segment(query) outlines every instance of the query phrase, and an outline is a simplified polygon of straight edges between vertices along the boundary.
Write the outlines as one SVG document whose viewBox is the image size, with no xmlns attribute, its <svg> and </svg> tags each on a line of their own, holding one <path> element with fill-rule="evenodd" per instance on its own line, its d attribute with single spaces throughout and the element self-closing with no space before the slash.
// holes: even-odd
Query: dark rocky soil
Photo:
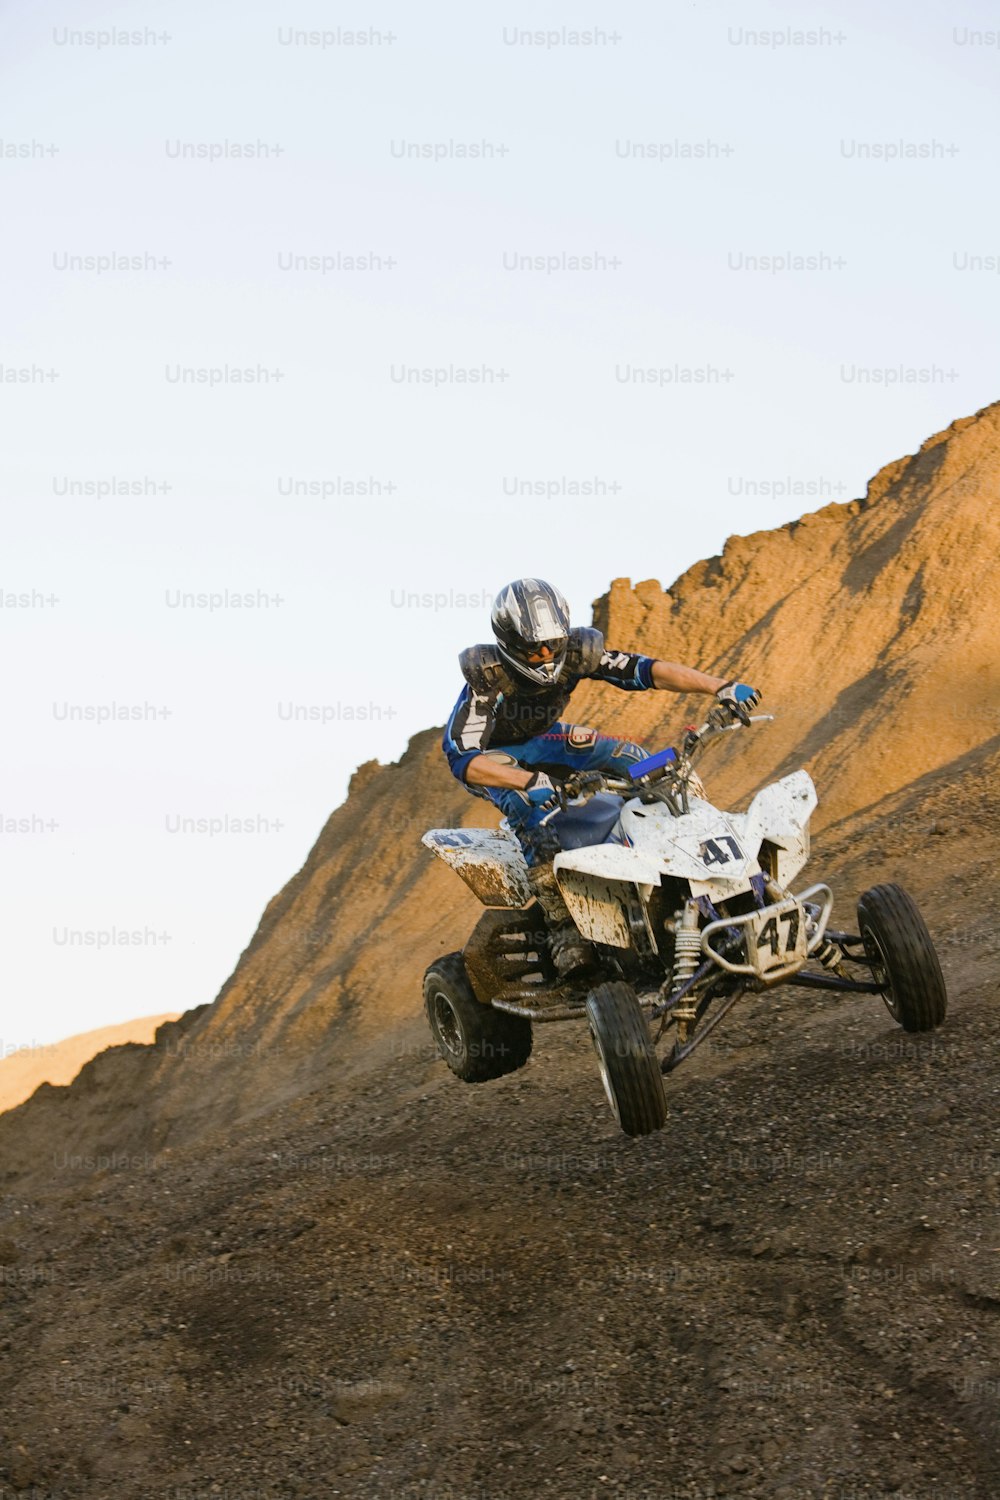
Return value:
<svg viewBox="0 0 1000 1500">
<path fill-rule="evenodd" d="M 953 1008 L 942 1030 L 916 1038 L 897 1029 L 878 999 L 818 997 L 788 988 L 746 1002 L 668 1083 L 671 1116 L 662 1134 L 633 1143 L 615 1130 L 584 1033 L 573 1025 L 540 1029 L 526 1070 L 494 1084 L 464 1087 L 434 1058 L 423 1023 L 415 1016 L 322 1089 L 197 1143 L 87 1166 L 67 1146 L 31 1177 L 9 1175 L 0 1215 L 0 1495 L 46 1500 L 326 1500 L 511 1500 L 532 1496 L 659 1500 L 736 1496 L 982 1500 L 1000 1494 L 1000 1079 L 997 1063 L 997 844 L 991 785 L 975 782 L 962 798 L 936 785 L 824 833 L 809 869 L 817 878 L 837 872 L 845 924 L 856 892 L 876 879 L 903 878 L 924 906 L 939 941 Z"/>
</svg>

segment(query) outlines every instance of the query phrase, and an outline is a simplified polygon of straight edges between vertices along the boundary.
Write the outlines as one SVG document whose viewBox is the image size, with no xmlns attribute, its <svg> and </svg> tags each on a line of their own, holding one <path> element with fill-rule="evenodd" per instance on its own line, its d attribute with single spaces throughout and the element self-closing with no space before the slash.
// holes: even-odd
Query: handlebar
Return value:
<svg viewBox="0 0 1000 1500">
<path fill-rule="evenodd" d="M 627 775 L 618 775 L 602 771 L 584 771 L 572 773 L 554 786 L 558 804 L 540 820 L 545 824 L 559 812 L 565 811 L 571 802 L 588 799 L 602 791 L 627 796 L 639 795 L 665 780 L 685 789 L 692 770 L 694 760 L 712 740 L 723 734 L 748 727 L 752 724 L 772 722 L 775 716 L 770 714 L 750 716 L 745 724 L 731 719 L 727 710 L 720 706 L 710 711 L 705 722 L 696 728 L 689 728 L 685 733 L 677 760 L 651 773 L 649 780 L 638 781 Z"/>
<path fill-rule="evenodd" d="M 689 762 L 695 754 L 700 752 L 710 740 L 718 735 L 749 727 L 753 723 L 773 722 L 774 715 L 764 715 L 748 716 L 746 722 L 729 718 L 728 711 L 720 706 L 711 710 L 704 724 L 696 728 L 688 728 L 682 743 L 682 754 Z"/>
</svg>

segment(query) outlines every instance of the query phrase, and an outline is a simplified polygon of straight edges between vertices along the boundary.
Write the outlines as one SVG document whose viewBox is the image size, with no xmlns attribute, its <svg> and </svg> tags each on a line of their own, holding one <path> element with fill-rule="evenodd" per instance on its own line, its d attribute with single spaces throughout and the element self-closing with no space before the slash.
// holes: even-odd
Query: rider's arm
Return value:
<svg viewBox="0 0 1000 1500">
<path fill-rule="evenodd" d="M 463 688 L 445 728 L 442 745 L 453 775 L 467 785 L 475 786 L 523 789 L 531 779 L 531 773 L 514 764 L 483 753 L 489 742 L 495 719 L 496 702 L 488 695 L 478 693 L 467 684 Z"/>
<path fill-rule="evenodd" d="M 654 689 L 666 689 L 681 693 L 691 692 L 714 693 L 726 680 L 677 664 L 651 658 L 639 653 L 629 653 L 605 648 L 598 668 L 589 675 L 629 691 Z"/>
<path fill-rule="evenodd" d="M 533 773 L 515 764 L 500 760 L 487 754 L 481 754 L 469 761 L 465 769 L 464 781 L 470 785 L 525 790 L 533 779 Z"/>
<path fill-rule="evenodd" d="M 652 687 L 659 689 L 665 689 L 680 693 L 698 693 L 713 694 L 724 685 L 727 679 L 710 675 L 693 668 L 660 660 L 653 660 L 651 666 Z"/>
<path fill-rule="evenodd" d="M 442 744 L 451 769 L 456 778 L 468 785 L 524 790 L 533 779 L 533 773 L 522 768 L 511 760 L 483 753 L 488 744 L 495 717 L 495 703 L 489 696 L 479 694 L 466 684 L 459 696 L 445 729 Z"/>
</svg>

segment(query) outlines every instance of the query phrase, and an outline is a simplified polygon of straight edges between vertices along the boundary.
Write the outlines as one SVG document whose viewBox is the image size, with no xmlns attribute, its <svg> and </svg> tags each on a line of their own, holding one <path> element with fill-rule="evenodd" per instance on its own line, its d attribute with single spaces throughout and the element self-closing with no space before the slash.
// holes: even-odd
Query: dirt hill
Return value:
<svg viewBox="0 0 1000 1500">
<path fill-rule="evenodd" d="M 52 1044 L 38 1044 L 18 1049 L 0 1060 L 0 1113 L 26 1100 L 42 1082 L 63 1086 L 72 1082 L 84 1065 L 105 1049 L 132 1043 L 143 1045 L 151 1043 L 159 1025 L 177 1020 L 177 1013 L 141 1018 L 75 1035 Z"/>
<path fill-rule="evenodd" d="M 763 687 L 774 724 L 715 756 L 710 771 L 714 798 L 732 806 L 774 776 L 805 765 L 821 791 L 816 832 L 982 747 L 1000 732 L 1000 665 L 995 622 L 1000 616 L 1000 403 L 958 422 L 875 475 L 864 498 L 827 507 L 777 530 L 730 538 L 721 556 L 696 565 L 665 591 L 657 583 L 617 581 L 595 607 L 595 619 L 613 646 L 631 646 L 720 673 L 733 668 Z M 73 1106 L 74 1126 L 105 1151 L 142 1138 L 145 1147 L 176 1143 L 296 1093 L 309 1081 L 320 1082 L 384 1029 L 414 1012 L 422 971 L 437 954 L 460 946 L 478 910 L 474 898 L 418 841 L 427 827 L 489 822 L 491 810 L 450 778 L 435 729 L 416 734 L 398 764 L 365 763 L 354 776 L 347 801 L 331 815 L 302 869 L 269 904 L 254 935 L 213 1006 L 189 1014 L 149 1055 L 101 1059 L 83 1081 Z M 662 693 L 628 694 L 588 683 L 573 698 L 574 718 L 613 726 L 656 747 L 673 741 L 705 701 Z M 44 1094 L 31 1103 L 43 1133 L 62 1127 L 63 1103 Z M 17 1159 L 23 1126 L 0 1126 L 0 1147 Z M 365 881 L 357 881 L 357 850 L 365 848 Z M 155 1111 L 136 1106 L 139 1097 L 155 1101 Z"/>
<path fill-rule="evenodd" d="M 986 1500 L 1000 1491 L 1000 1330 L 996 1032 L 1000 655 L 997 651 L 1000 404 L 951 427 L 875 477 L 864 496 L 775 531 L 740 537 L 671 585 L 616 582 L 594 611 L 610 642 L 719 670 L 732 666 L 763 687 L 776 723 L 731 745 L 704 771 L 715 800 L 737 806 L 773 776 L 805 764 L 821 791 L 810 871 L 834 881 L 845 922 L 859 890 L 879 879 L 901 879 L 924 906 L 941 948 L 953 1009 L 942 1032 L 914 1040 L 893 1027 L 878 1000 L 778 994 L 749 1001 L 670 1085 L 671 1118 L 663 1134 L 635 1144 L 617 1134 L 579 1029 L 548 1027 L 528 1068 L 496 1085 L 463 1089 L 435 1059 L 419 1011 L 419 975 L 433 956 L 461 945 L 478 911 L 474 898 L 418 844 L 427 826 L 483 822 L 485 807 L 449 779 L 433 729 L 415 736 L 398 764 L 362 766 L 298 875 L 273 899 L 220 997 L 159 1029 L 155 1045 L 102 1052 L 69 1088 L 46 1087 L 1 1118 L 0 1341 L 10 1393 L 0 1435 L 0 1479 L 34 1498 L 226 1495 L 271 1500 L 332 1495 L 414 1500 L 506 1500 L 529 1495 L 655 1500 L 731 1496 Z M 660 745 L 696 715 L 699 702 L 587 685 L 572 712 Z"/>
</svg>

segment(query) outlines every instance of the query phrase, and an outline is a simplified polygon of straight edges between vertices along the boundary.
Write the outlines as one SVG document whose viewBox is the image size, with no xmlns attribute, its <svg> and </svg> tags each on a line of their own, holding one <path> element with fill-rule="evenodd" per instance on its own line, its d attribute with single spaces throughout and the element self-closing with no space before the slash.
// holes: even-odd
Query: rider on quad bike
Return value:
<svg viewBox="0 0 1000 1500">
<path fill-rule="evenodd" d="M 568 604 L 559 590 L 538 578 L 520 578 L 500 590 L 490 616 L 496 644 L 469 646 L 459 657 L 465 683 L 445 728 L 442 744 L 453 774 L 475 795 L 487 797 L 502 810 L 525 855 L 531 889 L 546 920 L 553 962 L 561 979 L 591 962 L 592 952 L 572 921 L 555 880 L 552 861 L 560 846 L 542 820 L 559 804 L 551 774 L 607 771 L 623 773 L 646 754 L 636 745 L 560 719 L 575 687 L 583 678 L 609 682 L 626 691 L 655 689 L 711 694 L 743 723 L 760 700 L 759 691 L 731 677 L 726 679 L 636 653 L 608 649 L 598 629 L 570 626 Z"/>
</svg>

